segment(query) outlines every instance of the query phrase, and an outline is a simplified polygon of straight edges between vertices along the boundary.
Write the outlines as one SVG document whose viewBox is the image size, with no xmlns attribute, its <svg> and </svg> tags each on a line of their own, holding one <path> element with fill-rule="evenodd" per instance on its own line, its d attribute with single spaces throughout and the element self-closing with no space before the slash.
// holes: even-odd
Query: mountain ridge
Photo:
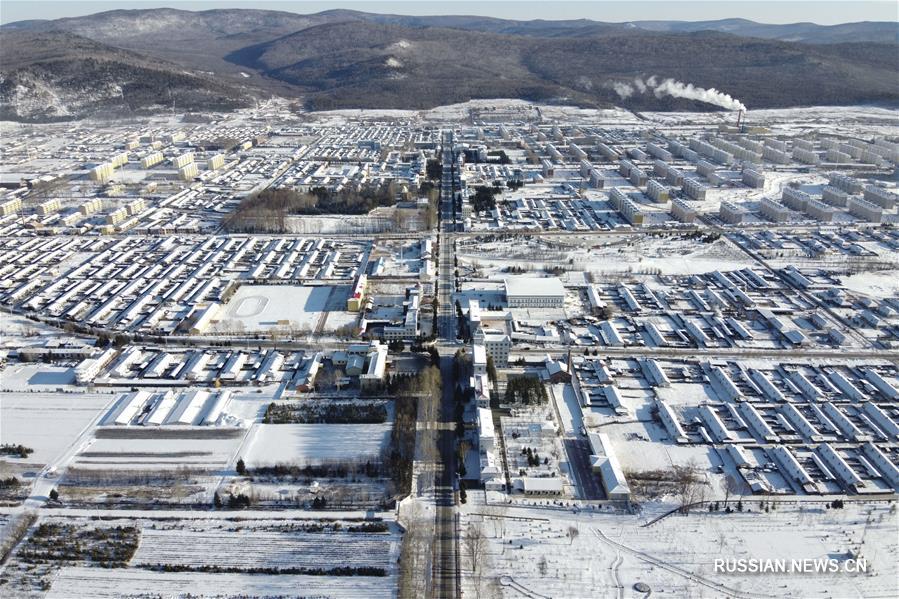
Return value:
<svg viewBox="0 0 899 599">
<path fill-rule="evenodd" d="M 0 32 L 0 113 L 0 119 L 25 120 L 54 120 L 64 118 L 89 116 L 102 113 L 107 116 L 130 115 L 157 111 L 174 105 L 210 109 L 230 110 L 251 105 L 252 95 L 246 90 L 216 81 L 199 73 L 187 71 L 180 65 L 144 56 L 137 52 L 112 46 L 64 31 L 43 31 L 38 33 L 12 30 Z"/>
<path fill-rule="evenodd" d="M 10 49 L 0 61 L 0 111 L 6 115 L 17 113 L 10 108 L 20 79 L 34 91 L 34 98 L 73 88 L 90 97 L 89 80 L 95 77 L 99 88 L 137 90 L 141 73 L 160 86 L 170 81 L 179 106 L 199 110 L 247 104 L 253 95 L 277 95 L 301 99 L 309 109 L 348 108 L 423 108 L 475 99 L 506 97 L 598 107 L 620 105 L 637 110 L 696 110 L 712 108 L 695 100 L 646 90 L 641 81 L 655 77 L 723 91 L 756 108 L 814 104 L 899 103 L 899 44 L 893 42 L 807 43 L 738 35 L 733 32 L 769 26 L 742 19 L 702 22 L 648 21 L 612 25 L 584 19 L 564 21 L 516 21 L 468 16 L 417 17 L 336 10 L 306 15 L 280 11 L 221 9 L 194 12 L 168 8 L 108 11 L 85 17 L 11 23 L 0 27 L 0 44 Z M 172 91 L 159 87 L 156 99 L 145 90 L 118 105 L 140 110 L 163 104 Z M 31 118 L 77 116 L 93 111 L 89 103 L 78 103 L 74 110 L 44 114 L 31 110 Z M 106 92 L 99 94 L 99 106 L 116 105 L 116 101 Z M 788 34 L 825 27 L 799 23 Z M 896 23 L 875 23 L 866 29 L 897 29 Z M 116 68 L 99 68 L 94 52 Z M 43 48 L 39 36 L 53 36 L 53 43 Z M 92 50 L 84 40 L 104 45 Z M 8 44 L 15 35 L 21 48 Z M 47 56 L 48 47 L 58 55 Z"/>
<path fill-rule="evenodd" d="M 119 9 L 82 16 L 47 20 L 35 19 L 4 24 L 0 29 L 39 29 L 49 27 L 77 30 L 87 28 L 98 19 L 129 18 L 133 20 L 144 15 L 177 15 L 182 22 L 191 23 L 211 17 L 217 21 L 234 22 L 233 15 L 240 15 L 240 20 L 255 19 L 257 24 L 274 29 L 283 28 L 284 34 L 298 31 L 305 26 L 337 21 L 365 21 L 413 27 L 437 27 L 531 36 L 546 35 L 550 37 L 569 35 L 580 37 L 627 31 L 634 28 L 649 31 L 668 31 L 691 32 L 703 30 L 715 31 L 748 37 L 821 44 L 851 42 L 899 42 L 899 23 L 888 21 L 863 21 L 826 25 L 806 21 L 780 24 L 763 23 L 741 18 L 695 21 L 665 20 L 637 20 L 618 22 L 607 22 L 588 19 L 549 20 L 543 19 L 519 20 L 469 15 L 444 15 L 422 16 L 371 13 L 346 9 L 334 9 L 308 14 L 263 9 L 212 9 L 197 11 L 169 8 L 152 9 Z"/>
</svg>

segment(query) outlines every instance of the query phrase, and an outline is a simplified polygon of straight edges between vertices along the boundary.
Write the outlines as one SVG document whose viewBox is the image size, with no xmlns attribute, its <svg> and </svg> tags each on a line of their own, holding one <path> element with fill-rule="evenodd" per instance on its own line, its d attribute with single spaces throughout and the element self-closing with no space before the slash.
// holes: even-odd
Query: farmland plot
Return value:
<svg viewBox="0 0 899 599">
<path fill-rule="evenodd" d="M 376 599 L 387 599 L 394 596 L 393 587 L 395 583 L 393 577 L 273 575 L 213 574 L 192 572 L 184 573 L 157 572 L 131 568 L 118 570 L 83 567 L 62 568 L 46 599 L 71 599 L 75 597 L 90 597 L 99 599 L 154 595 L 165 597 L 181 597 L 191 592 L 192 596 L 213 597 L 257 596 L 293 597 L 300 591 L 304 596 L 327 597 L 334 599 L 354 599 L 361 597 Z"/>
<path fill-rule="evenodd" d="M 224 569 L 287 568 L 331 569 L 336 567 L 359 568 L 380 568 L 389 573 L 396 561 L 399 538 L 392 534 L 370 533 L 315 533 L 299 532 L 281 533 L 249 529 L 232 532 L 184 530 L 157 530 L 144 528 L 139 550 L 134 555 L 131 565 L 153 567 L 159 565 L 197 568 L 216 567 Z"/>
<path fill-rule="evenodd" d="M 241 442 L 241 437 L 237 436 L 218 438 L 191 438 L 186 436 L 178 439 L 154 438 L 98 438 L 84 451 L 77 456 L 73 465 L 82 468 L 109 470 L 149 469 L 172 470 L 185 467 L 207 470 L 215 470 L 224 467 Z"/>
</svg>

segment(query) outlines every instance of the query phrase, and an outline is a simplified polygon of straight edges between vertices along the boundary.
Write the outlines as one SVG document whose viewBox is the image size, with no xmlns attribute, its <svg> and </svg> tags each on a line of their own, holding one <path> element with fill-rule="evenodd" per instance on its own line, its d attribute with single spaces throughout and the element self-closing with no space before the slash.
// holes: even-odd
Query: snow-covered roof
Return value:
<svg viewBox="0 0 899 599">
<path fill-rule="evenodd" d="M 494 423 L 491 410 L 488 408 L 478 408 L 478 419 L 479 435 L 483 438 L 492 438 L 495 436 Z"/>
<path fill-rule="evenodd" d="M 630 490 L 608 435 L 601 433 L 588 433 L 588 439 L 592 454 L 590 458 L 592 468 L 599 468 L 602 478 L 603 485 L 608 495 L 630 494 Z"/>
<path fill-rule="evenodd" d="M 560 493 L 562 490 L 562 482 L 560 478 L 540 477 L 522 477 L 522 481 L 524 492 L 545 493 Z"/>
<path fill-rule="evenodd" d="M 564 297 L 565 293 L 565 289 L 560 279 L 553 277 L 544 278 L 528 277 L 511 277 L 505 279 L 505 288 L 507 296 L 529 296 L 552 297 Z"/>
</svg>

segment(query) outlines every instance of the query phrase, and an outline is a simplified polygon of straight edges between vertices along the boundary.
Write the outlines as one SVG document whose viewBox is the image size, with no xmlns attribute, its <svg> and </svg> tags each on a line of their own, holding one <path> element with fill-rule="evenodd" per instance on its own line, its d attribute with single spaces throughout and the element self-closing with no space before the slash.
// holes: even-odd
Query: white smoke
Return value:
<svg viewBox="0 0 899 599">
<path fill-rule="evenodd" d="M 642 94 L 651 89 L 658 99 L 666 95 L 674 97 L 694 100 L 722 107 L 728 110 L 746 110 L 745 105 L 734 97 L 713 88 L 707 89 L 668 78 L 660 82 L 658 77 L 654 75 L 644 81 L 639 77 L 634 80 L 632 86 L 630 83 L 616 82 L 612 84 L 614 90 L 623 100 L 631 97 L 636 91 Z"/>
<path fill-rule="evenodd" d="M 689 99 L 716 105 L 729 110 L 746 110 L 745 104 L 727 94 L 720 92 L 713 88 L 707 89 L 678 81 L 669 78 L 654 88 L 654 95 L 659 98 L 665 95 L 670 95 L 674 97 Z"/>
<path fill-rule="evenodd" d="M 630 84 L 626 83 L 619 82 L 615 82 L 611 85 L 614 90 L 622 99 L 626 99 L 632 96 L 634 92 L 634 88 Z"/>
</svg>

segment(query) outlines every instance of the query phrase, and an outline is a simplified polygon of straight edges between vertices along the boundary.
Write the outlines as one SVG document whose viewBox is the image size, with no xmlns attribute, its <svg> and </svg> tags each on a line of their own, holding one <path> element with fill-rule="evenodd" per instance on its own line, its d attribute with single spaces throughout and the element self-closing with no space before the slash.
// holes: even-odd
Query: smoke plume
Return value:
<svg viewBox="0 0 899 599">
<path fill-rule="evenodd" d="M 713 88 L 707 89 L 678 81 L 669 78 L 654 88 L 653 92 L 656 97 L 661 97 L 665 95 L 670 95 L 674 97 L 689 99 L 711 104 L 716 105 L 729 110 L 746 110 L 745 104 L 727 94 L 720 92 Z"/>
<path fill-rule="evenodd" d="M 626 83 L 619 82 L 615 82 L 611 85 L 614 90 L 622 99 L 626 99 L 633 95 L 634 89 L 630 84 Z"/>
<path fill-rule="evenodd" d="M 636 92 L 642 94 L 650 90 L 658 98 L 668 95 L 675 97 L 698 101 L 714 105 L 730 110 L 746 110 L 745 105 L 737 99 L 713 88 L 707 89 L 668 78 L 660 82 L 658 77 L 654 75 L 644 81 L 638 77 L 632 82 L 613 82 L 612 87 L 617 94 L 623 99 L 629 98 Z"/>
</svg>

